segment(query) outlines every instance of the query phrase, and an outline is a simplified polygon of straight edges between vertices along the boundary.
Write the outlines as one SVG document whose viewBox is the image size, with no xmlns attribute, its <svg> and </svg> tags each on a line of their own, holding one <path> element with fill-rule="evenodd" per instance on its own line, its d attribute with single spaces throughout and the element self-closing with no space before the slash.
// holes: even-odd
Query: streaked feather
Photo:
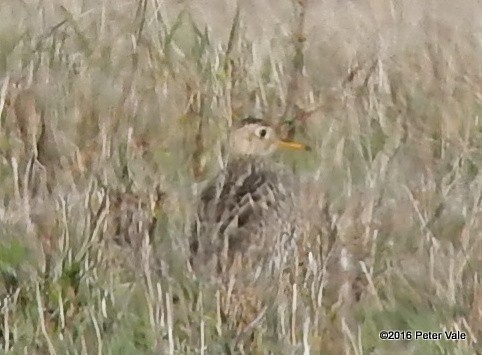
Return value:
<svg viewBox="0 0 482 355">
<path fill-rule="evenodd" d="M 267 158 L 238 157 L 228 163 L 227 167 L 214 178 L 202 192 L 196 218 L 193 224 L 190 244 L 194 265 L 200 262 L 206 264 L 211 257 L 216 259 L 217 272 L 231 265 L 222 265 L 223 250 L 228 264 L 238 254 L 248 263 L 257 259 L 261 264 L 280 242 L 286 234 L 291 233 L 294 222 L 294 202 L 292 193 L 287 192 L 286 184 L 291 184 L 288 174 L 279 167 L 273 164 Z"/>
</svg>

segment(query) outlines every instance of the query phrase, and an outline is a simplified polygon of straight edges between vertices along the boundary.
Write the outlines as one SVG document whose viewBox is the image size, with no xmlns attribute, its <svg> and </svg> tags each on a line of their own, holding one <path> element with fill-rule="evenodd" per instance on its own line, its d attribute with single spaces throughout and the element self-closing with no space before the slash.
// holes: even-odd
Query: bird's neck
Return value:
<svg viewBox="0 0 482 355">
<path fill-rule="evenodd" d="M 276 166 L 272 160 L 268 157 L 247 155 L 242 156 L 240 155 L 227 160 L 227 164 L 223 170 L 229 172 L 246 172 L 255 173 L 264 172 L 277 171 Z"/>
<path fill-rule="evenodd" d="M 228 159 L 228 165 L 232 164 L 239 165 L 239 164 L 254 165 L 264 166 L 269 165 L 269 164 L 271 160 L 269 157 L 256 155 L 237 155 L 232 157 L 230 158 L 232 159 Z"/>
</svg>

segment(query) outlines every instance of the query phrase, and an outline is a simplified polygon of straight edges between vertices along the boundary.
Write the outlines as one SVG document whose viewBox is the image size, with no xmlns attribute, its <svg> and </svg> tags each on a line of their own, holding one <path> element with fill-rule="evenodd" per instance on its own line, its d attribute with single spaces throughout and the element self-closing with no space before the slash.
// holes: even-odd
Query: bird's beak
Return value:
<svg viewBox="0 0 482 355">
<path fill-rule="evenodd" d="M 309 151 L 312 149 L 309 146 L 295 141 L 283 140 L 278 140 L 277 143 L 278 147 L 287 149 L 296 150 L 302 150 Z"/>
</svg>

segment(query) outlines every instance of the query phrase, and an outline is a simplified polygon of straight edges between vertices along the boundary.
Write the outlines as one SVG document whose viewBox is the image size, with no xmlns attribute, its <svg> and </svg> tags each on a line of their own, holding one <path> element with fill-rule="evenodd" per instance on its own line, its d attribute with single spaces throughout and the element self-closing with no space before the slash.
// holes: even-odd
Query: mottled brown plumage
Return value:
<svg viewBox="0 0 482 355">
<path fill-rule="evenodd" d="M 193 224 L 190 244 L 192 256 L 191 263 L 196 272 L 205 276 L 230 275 L 235 274 L 252 279 L 259 275 L 260 267 L 275 267 L 284 261 L 290 248 L 294 242 L 298 217 L 296 205 L 296 185 L 292 175 L 280 165 L 273 162 L 270 156 L 279 145 L 296 149 L 307 148 L 299 143 L 283 141 L 278 138 L 274 128 L 264 121 L 259 119 L 249 118 L 242 121 L 232 132 L 228 143 L 229 155 L 227 166 L 206 186 L 201 195 L 196 217 Z"/>
</svg>

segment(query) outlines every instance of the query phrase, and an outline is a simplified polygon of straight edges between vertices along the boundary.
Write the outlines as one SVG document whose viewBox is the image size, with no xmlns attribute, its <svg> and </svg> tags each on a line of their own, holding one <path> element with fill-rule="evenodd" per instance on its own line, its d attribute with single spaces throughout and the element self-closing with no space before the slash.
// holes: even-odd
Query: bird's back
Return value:
<svg viewBox="0 0 482 355">
<path fill-rule="evenodd" d="M 224 170 L 219 173 L 207 186 L 202 192 L 196 218 L 193 224 L 191 242 L 192 263 L 194 268 L 203 268 L 207 265 L 215 268 L 217 272 L 221 272 L 232 265 L 236 259 L 246 267 L 266 260 L 266 256 L 274 255 L 275 249 L 292 237 L 293 231 L 294 207 L 293 186 L 290 175 L 264 158 L 254 158 L 242 157 L 230 161 Z"/>
</svg>

